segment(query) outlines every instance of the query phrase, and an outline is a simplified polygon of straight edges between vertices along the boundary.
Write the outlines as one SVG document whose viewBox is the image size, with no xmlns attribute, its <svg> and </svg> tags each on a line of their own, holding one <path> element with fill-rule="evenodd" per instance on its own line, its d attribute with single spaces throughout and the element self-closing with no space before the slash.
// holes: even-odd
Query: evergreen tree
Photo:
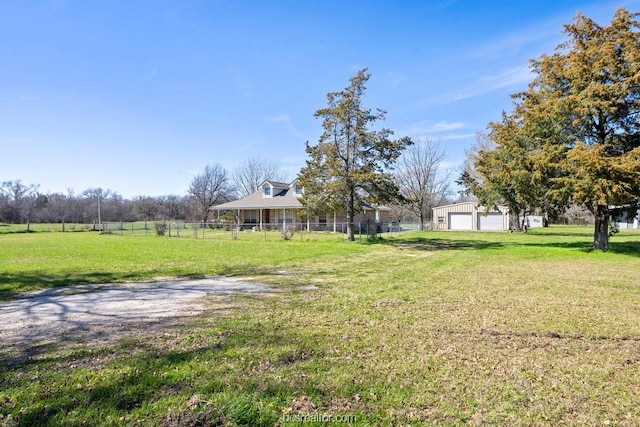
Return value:
<svg viewBox="0 0 640 427">
<path fill-rule="evenodd" d="M 383 128 L 379 130 L 371 130 L 369 126 L 384 118 L 386 112 L 378 109 L 375 113 L 361 106 L 362 100 L 370 74 L 364 68 L 350 79 L 350 85 L 340 92 L 327 93 L 328 106 L 315 112 L 314 117 L 323 119 L 324 132 L 320 137 L 317 146 L 306 144 L 306 151 L 309 157 L 299 176 L 299 183 L 306 190 L 301 202 L 305 205 L 308 214 L 321 209 L 332 209 L 338 207 L 345 207 L 347 219 L 347 240 L 355 240 L 353 222 L 357 207 L 364 201 L 371 203 L 382 203 L 401 198 L 398 188 L 391 173 L 395 162 L 405 147 L 413 143 L 408 137 L 392 140 L 393 131 Z"/>
<path fill-rule="evenodd" d="M 582 204 L 593 213 L 596 220 L 593 243 L 595 249 L 608 251 L 609 223 L 613 207 L 637 202 L 640 192 L 640 43 L 639 24 L 634 15 L 620 7 L 616 12 L 609 26 L 601 26 L 579 13 L 573 23 L 565 26 L 567 41 L 557 47 L 553 55 L 543 55 L 531 65 L 536 76 L 525 92 L 515 95 L 516 105 L 512 113 L 504 116 L 502 122 L 491 124 L 491 135 L 497 146 L 495 152 L 480 155 L 477 166 L 486 181 L 496 185 L 502 197 L 512 194 L 514 206 L 538 205 L 544 200 L 557 206 L 567 203 Z"/>
</svg>

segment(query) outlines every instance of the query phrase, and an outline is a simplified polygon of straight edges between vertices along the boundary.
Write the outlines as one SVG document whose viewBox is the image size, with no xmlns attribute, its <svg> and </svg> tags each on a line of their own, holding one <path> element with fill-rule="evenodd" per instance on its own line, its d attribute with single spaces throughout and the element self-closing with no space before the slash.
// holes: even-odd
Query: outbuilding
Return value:
<svg viewBox="0 0 640 427">
<path fill-rule="evenodd" d="M 465 202 L 461 203 L 451 204 L 433 208 L 433 219 L 436 229 L 440 230 L 495 231 L 503 231 L 509 229 L 509 216 L 508 207 L 504 206 L 497 206 L 497 209 L 487 209 L 482 206 L 478 206 L 477 202 Z"/>
<path fill-rule="evenodd" d="M 544 217 L 537 215 L 528 215 L 524 217 L 519 217 L 518 224 L 524 225 L 528 228 L 538 228 L 545 227 L 545 221 Z"/>
<path fill-rule="evenodd" d="M 640 219 L 640 209 L 636 210 L 632 208 L 624 207 L 613 207 L 616 213 L 613 215 L 611 220 L 613 225 L 615 225 L 619 230 L 626 229 L 636 229 L 640 228 L 639 217 Z"/>
</svg>

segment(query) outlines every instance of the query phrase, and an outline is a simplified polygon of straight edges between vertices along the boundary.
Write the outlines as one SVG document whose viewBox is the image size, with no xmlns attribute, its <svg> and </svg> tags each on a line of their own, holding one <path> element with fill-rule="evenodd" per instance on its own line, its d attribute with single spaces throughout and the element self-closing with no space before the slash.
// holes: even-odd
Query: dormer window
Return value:
<svg viewBox="0 0 640 427">
<path fill-rule="evenodd" d="M 263 188 L 263 196 L 271 196 L 271 187 L 269 185 L 265 185 Z"/>
</svg>

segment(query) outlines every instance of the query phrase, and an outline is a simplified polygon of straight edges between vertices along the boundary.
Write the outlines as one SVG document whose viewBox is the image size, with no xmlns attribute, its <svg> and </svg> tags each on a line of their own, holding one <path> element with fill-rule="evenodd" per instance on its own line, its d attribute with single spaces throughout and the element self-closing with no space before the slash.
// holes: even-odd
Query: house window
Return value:
<svg viewBox="0 0 640 427">
<path fill-rule="evenodd" d="M 263 187 L 263 195 L 266 196 L 270 196 L 271 194 L 271 187 L 267 185 Z"/>
<path fill-rule="evenodd" d="M 327 221 L 326 212 L 320 212 L 318 216 L 318 224 L 324 226 L 326 225 Z"/>
<path fill-rule="evenodd" d="M 258 221 L 258 211 L 256 210 L 246 210 L 244 213 L 244 223 L 251 224 L 256 224 Z"/>
<path fill-rule="evenodd" d="M 293 223 L 294 219 L 294 214 L 292 210 L 287 210 L 286 213 L 280 210 L 278 212 L 278 223 L 281 224 L 286 221 L 287 225 Z"/>
<path fill-rule="evenodd" d="M 296 184 L 294 187 L 294 191 L 295 195 L 301 195 L 302 193 L 302 189 Z"/>
</svg>

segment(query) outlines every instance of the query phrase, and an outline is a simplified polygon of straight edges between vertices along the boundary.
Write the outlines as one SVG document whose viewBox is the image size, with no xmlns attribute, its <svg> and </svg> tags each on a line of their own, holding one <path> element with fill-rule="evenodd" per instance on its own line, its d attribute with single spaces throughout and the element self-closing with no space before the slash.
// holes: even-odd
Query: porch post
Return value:
<svg viewBox="0 0 640 427">
<path fill-rule="evenodd" d="M 337 218 L 337 214 L 335 210 L 334 210 L 333 227 L 333 232 L 335 233 L 337 231 L 336 226 Z"/>
<path fill-rule="evenodd" d="M 260 209 L 259 212 L 259 218 L 260 230 L 264 229 L 263 228 L 263 209 Z"/>
<path fill-rule="evenodd" d="M 283 208 L 283 231 L 287 230 L 286 229 L 286 208 Z"/>
</svg>

